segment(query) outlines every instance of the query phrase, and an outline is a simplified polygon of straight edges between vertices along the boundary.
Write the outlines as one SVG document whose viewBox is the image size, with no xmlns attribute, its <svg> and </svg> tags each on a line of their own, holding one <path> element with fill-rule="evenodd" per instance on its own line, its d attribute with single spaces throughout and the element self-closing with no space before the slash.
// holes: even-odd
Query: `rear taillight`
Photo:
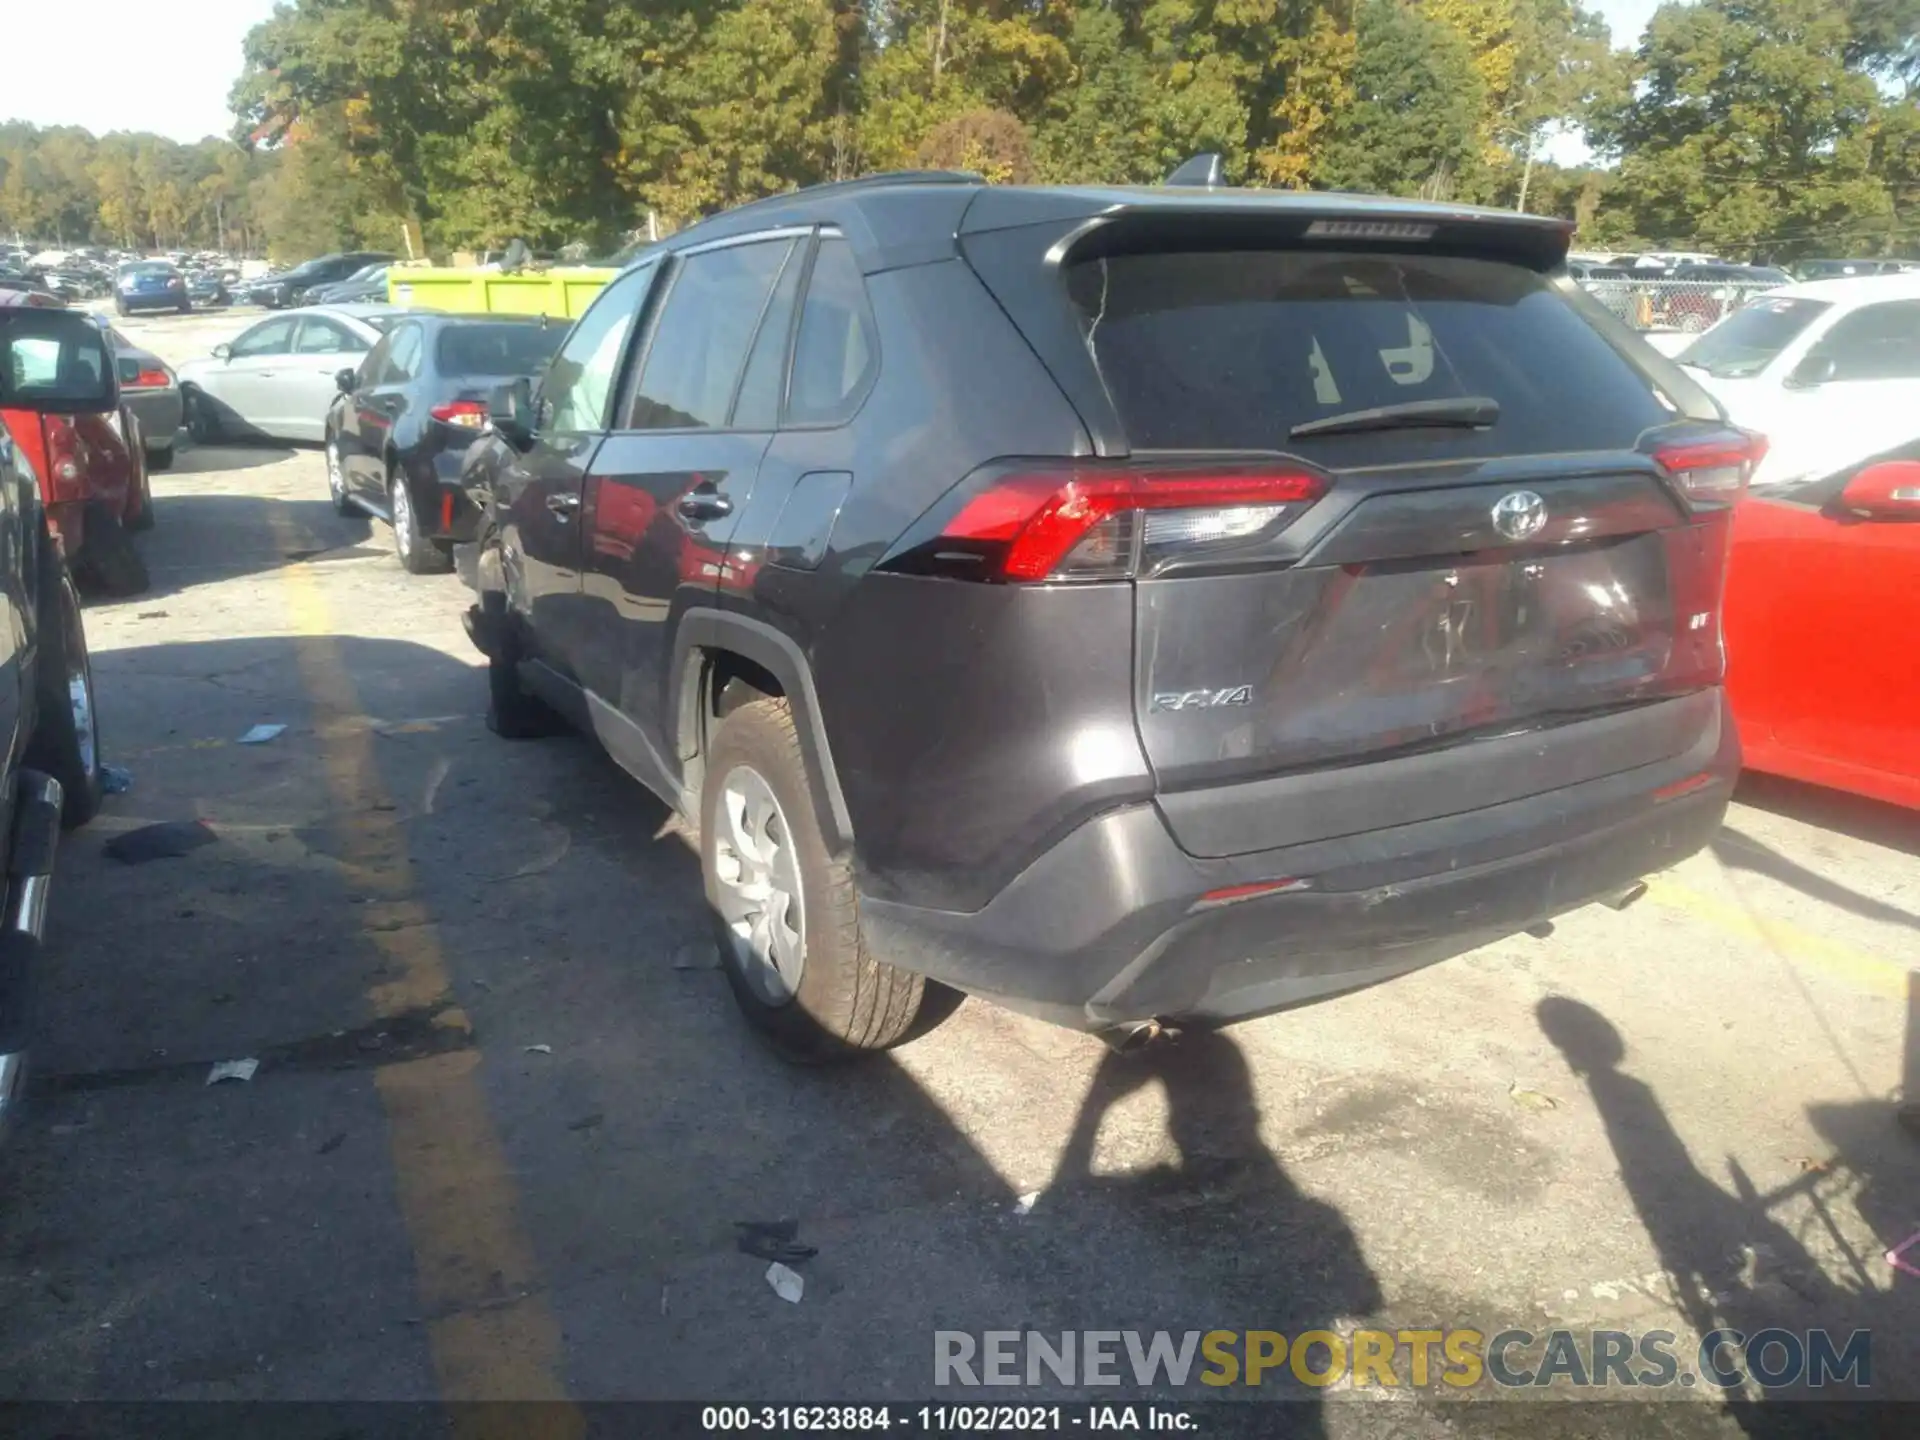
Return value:
<svg viewBox="0 0 1920 1440">
<path fill-rule="evenodd" d="M 173 376 L 164 369 L 143 369 L 124 387 L 133 389 L 152 388 L 166 388 L 173 383 Z"/>
<path fill-rule="evenodd" d="M 937 531 L 890 558 L 885 568 L 919 574 L 1015 583 L 1126 578 L 1176 555 L 1277 532 L 1326 492 L 1326 477 L 1297 467 L 1117 466 L 1085 465 L 1040 469 L 1006 468 L 970 498 Z"/>
<path fill-rule="evenodd" d="M 1690 500 L 1730 502 L 1744 490 L 1767 450 L 1766 437 L 1752 432 L 1736 431 L 1710 440 L 1665 445 L 1653 450 L 1655 460 L 1675 479 Z"/>
<path fill-rule="evenodd" d="M 485 403 L 475 400 L 457 400 L 433 406 L 430 413 L 436 420 L 463 428 L 478 429 L 485 425 L 488 412 Z"/>
<path fill-rule="evenodd" d="M 43 427 L 49 476 L 52 481 L 63 486 L 71 486 L 79 483 L 83 476 L 82 461 L 84 457 L 81 439 L 72 421 L 61 415 L 46 415 Z"/>
</svg>

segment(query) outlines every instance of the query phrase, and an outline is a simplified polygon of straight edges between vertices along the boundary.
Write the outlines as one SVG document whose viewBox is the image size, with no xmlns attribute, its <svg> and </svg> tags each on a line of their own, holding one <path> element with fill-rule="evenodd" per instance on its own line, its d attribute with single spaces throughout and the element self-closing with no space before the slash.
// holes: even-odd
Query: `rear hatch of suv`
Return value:
<svg viewBox="0 0 1920 1440">
<path fill-rule="evenodd" d="M 1075 584 L 1126 579 L 1135 587 L 1136 723 L 1170 829 L 1195 855 L 1233 855 L 1459 812 L 1672 758 L 1719 724 L 1720 596 L 1727 508 L 1752 469 L 1753 438 L 1727 428 L 1695 386 L 1605 335 L 1588 299 L 1551 275 L 1535 229 L 1522 243 L 1431 245 L 1435 226 L 1373 224 L 1352 238 L 1258 237 L 1195 225 L 1130 224 L 1124 212 L 1027 262 L 1046 269 L 1071 323 L 1061 328 L 1030 281 L 1008 283 L 1022 247 L 1004 231 L 968 254 L 1085 413 L 1101 456 L 1034 476 L 1000 477 L 995 492 L 1045 496 L 1014 542 L 1017 578 Z"/>
</svg>

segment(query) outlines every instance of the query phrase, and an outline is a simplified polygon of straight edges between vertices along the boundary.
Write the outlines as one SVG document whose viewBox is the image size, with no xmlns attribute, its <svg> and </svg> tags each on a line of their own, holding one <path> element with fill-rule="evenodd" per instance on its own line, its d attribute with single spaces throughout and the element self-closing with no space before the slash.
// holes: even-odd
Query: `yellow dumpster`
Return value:
<svg viewBox="0 0 1920 1440">
<path fill-rule="evenodd" d="M 613 268 L 559 268 L 536 272 L 505 273 L 476 269 L 396 266 L 389 272 L 389 299 L 393 304 L 456 313 L 488 313 L 542 315 L 570 319 L 577 318 L 603 287 L 619 273 Z"/>
</svg>

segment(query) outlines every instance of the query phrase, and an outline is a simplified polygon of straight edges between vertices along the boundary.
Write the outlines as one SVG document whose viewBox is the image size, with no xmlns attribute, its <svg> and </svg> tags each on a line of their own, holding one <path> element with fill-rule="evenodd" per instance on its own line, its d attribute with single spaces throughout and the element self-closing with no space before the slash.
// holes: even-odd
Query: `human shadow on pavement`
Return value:
<svg viewBox="0 0 1920 1440">
<path fill-rule="evenodd" d="M 1838 1354 L 1856 1329 L 1875 1330 L 1874 1387 L 1864 1391 L 1829 1380 L 1824 1394 L 1787 1377 L 1788 1352 L 1776 1346 L 1760 1359 L 1737 1344 L 1716 1346 L 1713 1364 L 1751 1376 L 1745 1395 L 1762 1395 L 1768 1403 L 1736 1403 L 1731 1410 L 1746 1435 L 1757 1436 L 1860 1433 L 1858 1406 L 1810 1403 L 1892 1398 L 1894 1340 L 1904 1330 L 1892 1327 L 1868 1257 L 1854 1257 L 1847 1283 L 1835 1282 L 1775 1211 L 1796 1192 L 1812 1197 L 1818 1220 L 1842 1249 L 1845 1245 L 1810 1185 L 1789 1186 L 1769 1195 L 1758 1192 L 1737 1162 L 1728 1158 L 1730 1189 L 1718 1184 L 1699 1169 L 1652 1088 L 1621 1068 L 1628 1052 L 1619 1031 L 1597 1010 L 1569 998 L 1550 996 L 1536 1006 L 1537 1023 L 1588 1088 L 1618 1162 L 1621 1181 L 1666 1273 L 1671 1302 L 1687 1326 L 1676 1351 L 1682 1370 L 1698 1369 L 1701 1388 L 1713 1383 L 1705 1368 L 1710 1358 L 1692 1347 L 1714 1332 L 1732 1330 L 1749 1339 L 1769 1330 L 1790 1331 L 1804 1341 L 1809 1330 L 1826 1330 Z M 1744 1391 L 1731 1387 L 1728 1396 L 1738 1402 Z"/>
</svg>

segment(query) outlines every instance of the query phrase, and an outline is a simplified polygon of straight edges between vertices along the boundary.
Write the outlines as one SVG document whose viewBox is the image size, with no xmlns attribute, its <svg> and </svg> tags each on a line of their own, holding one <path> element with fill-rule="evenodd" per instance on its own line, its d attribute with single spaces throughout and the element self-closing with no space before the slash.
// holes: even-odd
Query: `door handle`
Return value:
<svg viewBox="0 0 1920 1440">
<path fill-rule="evenodd" d="M 545 500 L 546 508 L 561 520 L 570 520 L 581 504 L 579 494 L 571 492 L 561 492 L 548 495 Z"/>
<path fill-rule="evenodd" d="M 721 518 L 732 513 L 733 505 L 730 499 L 709 487 L 701 487 L 680 497 L 676 508 L 682 517 L 691 521 L 703 521 Z"/>
</svg>

